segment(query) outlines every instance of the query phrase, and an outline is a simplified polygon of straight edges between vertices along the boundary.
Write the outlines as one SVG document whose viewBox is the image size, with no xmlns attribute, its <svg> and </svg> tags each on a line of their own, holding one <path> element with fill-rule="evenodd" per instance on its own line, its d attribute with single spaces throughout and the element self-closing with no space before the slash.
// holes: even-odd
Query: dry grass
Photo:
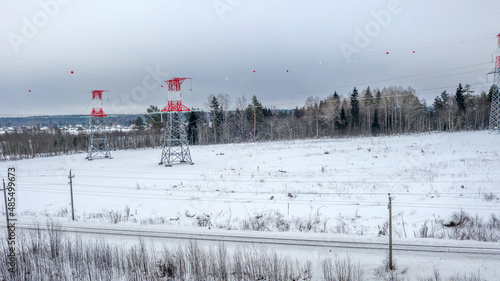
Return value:
<svg viewBox="0 0 500 281">
<path fill-rule="evenodd" d="M 302 262 L 264 250 L 240 248 L 233 253 L 229 253 L 223 244 L 210 248 L 202 247 L 194 242 L 172 248 L 164 246 L 162 250 L 156 250 L 153 244 L 148 245 L 142 240 L 137 244 L 127 248 L 117 245 L 113 245 L 102 239 L 84 240 L 79 236 L 70 237 L 62 233 L 60 226 L 54 223 L 48 223 L 46 227 L 37 226 L 34 230 L 24 231 L 19 231 L 17 243 L 21 247 L 16 250 L 17 269 L 14 274 L 10 273 L 6 264 L 6 255 L 0 255 L 0 276 L 5 280 L 278 280 L 308 280 L 312 279 L 311 262 Z M 6 243 L 0 243 L 0 252 L 7 252 Z"/>
</svg>

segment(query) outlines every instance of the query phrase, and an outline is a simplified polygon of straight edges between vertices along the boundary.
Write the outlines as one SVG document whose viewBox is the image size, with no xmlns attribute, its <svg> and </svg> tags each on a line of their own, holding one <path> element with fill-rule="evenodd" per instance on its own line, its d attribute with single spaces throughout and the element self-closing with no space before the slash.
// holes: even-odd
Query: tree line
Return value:
<svg viewBox="0 0 500 281">
<path fill-rule="evenodd" d="M 282 140 L 312 138 L 358 136 L 388 135 L 440 131 L 485 130 L 488 126 L 492 91 L 499 91 L 494 84 L 488 92 L 474 93 L 469 85 L 459 84 L 454 94 L 444 91 L 436 97 L 432 105 L 417 96 L 414 89 L 393 86 L 380 89 L 367 88 L 360 91 L 355 86 L 347 97 L 342 98 L 336 92 L 323 99 L 308 97 L 304 106 L 289 110 L 280 110 L 263 106 L 254 95 L 248 103 L 243 96 L 237 99 L 235 109 L 230 110 L 230 100 L 228 95 L 209 96 L 207 110 L 205 114 L 195 112 L 189 113 L 188 132 L 191 144 L 203 144 Z"/>
<path fill-rule="evenodd" d="M 233 105 L 228 94 L 212 95 L 208 97 L 205 111 L 192 111 L 183 116 L 190 144 L 198 145 L 261 141 L 272 141 L 310 138 L 387 135 L 442 131 L 483 130 L 488 128 L 491 96 L 498 89 L 494 84 L 488 91 L 477 94 L 472 91 L 470 85 L 459 84 L 454 93 L 443 92 L 436 96 L 432 104 L 428 104 L 417 96 L 414 89 L 393 86 L 376 89 L 367 88 L 359 91 L 356 87 L 344 98 L 335 92 L 326 98 L 309 97 L 303 106 L 290 110 L 282 110 L 264 106 L 255 95 L 248 101 L 243 97 L 239 97 Z M 87 132 L 67 133 L 56 128 L 46 131 L 42 131 L 35 128 L 20 128 L 0 135 L 0 160 L 44 157 L 83 152 L 87 150 L 89 136 Z M 157 106 L 150 106 L 143 117 L 139 116 L 134 122 L 134 130 L 118 130 L 107 133 L 111 150 L 130 149 L 138 149 L 161 146 L 166 123 Z"/>
</svg>

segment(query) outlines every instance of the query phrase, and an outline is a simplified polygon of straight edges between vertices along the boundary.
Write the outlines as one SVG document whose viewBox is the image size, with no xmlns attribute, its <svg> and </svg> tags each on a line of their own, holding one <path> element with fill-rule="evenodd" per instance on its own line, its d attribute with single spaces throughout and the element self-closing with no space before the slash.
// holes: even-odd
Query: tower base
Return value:
<svg viewBox="0 0 500 281">
<path fill-rule="evenodd" d="M 162 150 L 160 162 L 159 164 L 167 167 L 171 167 L 176 162 L 183 164 L 188 164 L 192 165 L 195 163 L 192 162 L 184 121 L 185 121 L 185 117 L 182 113 L 178 112 L 167 112 L 167 118 L 166 129 L 164 135 L 162 146 Z"/>
<path fill-rule="evenodd" d="M 96 159 L 112 159 L 109 147 L 109 145 L 102 117 L 93 117 L 89 117 L 90 134 L 88 150 L 86 159 L 90 161 Z"/>
</svg>

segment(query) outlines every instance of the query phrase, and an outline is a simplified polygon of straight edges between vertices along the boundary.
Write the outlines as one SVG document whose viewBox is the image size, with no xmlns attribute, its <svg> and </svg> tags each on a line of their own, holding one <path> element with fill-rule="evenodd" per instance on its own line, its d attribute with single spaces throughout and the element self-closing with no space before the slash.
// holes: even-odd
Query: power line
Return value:
<svg viewBox="0 0 500 281">
<path fill-rule="evenodd" d="M 357 179 L 353 180 L 316 180 L 312 181 L 310 180 L 288 179 L 279 179 L 277 176 L 276 179 L 264 179 L 257 176 L 255 179 L 214 179 L 209 180 L 201 178 L 178 177 L 164 178 L 142 178 L 142 180 L 157 180 L 180 181 L 203 182 L 211 181 L 215 182 L 250 183 L 266 183 L 264 182 L 273 183 L 312 183 L 316 184 L 321 183 L 328 183 L 337 184 L 341 183 L 346 184 L 410 184 L 433 183 L 460 183 L 464 184 L 469 183 L 500 183 L 500 179 L 474 180 L 436 180 L 428 181 L 404 180 L 388 180 L 384 181 L 376 180 L 361 180 Z M 126 179 L 138 179 L 135 177 L 121 176 L 99 175 L 87 176 L 83 175 L 81 177 Z"/>
<path fill-rule="evenodd" d="M 428 48 L 437 47 L 449 44 L 454 44 L 490 38 L 490 36 L 482 35 L 473 37 L 461 39 L 445 41 L 436 43 L 430 43 L 421 45 L 420 48 Z M 368 82 L 361 82 L 354 84 L 337 87 L 339 89 L 356 86 L 357 85 L 363 85 L 383 82 L 414 77 L 414 75 L 395 78 L 389 78 L 381 80 Z M 58 65 L 63 66 L 72 67 L 75 65 L 63 64 L 31 59 L 2 56 L 3 57 L 26 61 L 36 62 L 46 64 Z M 54 69 L 32 66 L 24 66 L 4 64 L 4 66 L 40 69 L 52 71 L 59 71 L 63 72 L 67 70 Z M 293 96 L 298 94 L 302 94 L 332 90 L 335 88 L 328 88 L 326 89 L 320 89 L 296 93 L 288 94 L 285 96 Z M 319 64 L 316 62 L 311 62 L 296 64 L 291 64 L 288 68 L 311 66 Z M 345 60 L 345 58 L 341 56 L 333 58 L 319 60 L 325 63 L 334 62 L 340 60 Z M 273 65 L 275 66 L 262 67 L 263 71 L 277 69 L 282 69 L 284 65 Z M 248 70 L 239 74 L 237 73 L 233 75 L 215 75 L 217 76 L 230 77 L 240 75 L 248 75 Z M 364 57 L 373 56 L 380 56 L 384 55 L 383 52 L 376 51 L 372 54 L 369 54 Z M 195 77 L 198 79 L 196 80 L 211 79 L 216 76 L 213 75 L 207 76 Z M 112 71 L 107 69 L 86 67 L 85 68 L 107 72 Z M 415 50 L 415 45 L 414 48 L 404 47 L 399 48 L 395 50 Z M 442 72 L 440 71 L 433 71 L 418 75 L 416 76 Z M 109 75 L 107 76 L 121 77 L 125 77 L 120 75 Z M 135 75 L 131 73 L 122 72 L 125 74 Z M 461 67 L 455 68 L 460 70 Z M 420 46 L 416 46 L 417 50 Z M 133 76 L 125 76 L 129 78 Z M 113 70 L 114 73 L 118 72 Z"/>
<path fill-rule="evenodd" d="M 232 194 L 236 195 L 241 194 L 270 195 L 274 195 L 282 193 L 284 194 L 287 192 L 278 190 L 274 192 L 270 191 L 257 190 L 253 191 L 244 191 L 235 189 L 227 188 L 220 191 L 220 188 L 214 189 L 202 189 L 194 188 L 191 186 L 181 186 L 174 188 L 170 185 L 166 185 L 162 186 L 139 188 L 155 192 L 159 191 L 163 192 L 167 191 L 184 192 L 191 192 L 207 194 Z M 394 195 L 399 195 L 407 197 L 415 196 L 416 197 L 427 196 L 453 198 L 460 198 L 466 195 L 479 195 L 479 192 L 439 192 L 431 190 L 427 192 L 404 192 L 390 191 Z M 358 195 L 371 196 L 381 196 L 387 194 L 384 192 L 360 192 L 354 191 L 350 192 L 330 190 L 332 191 L 323 191 L 312 192 L 293 191 L 293 195 L 317 195 L 346 196 Z M 79 186 L 104 188 L 113 189 L 119 189 L 123 193 L 124 189 L 132 191 L 138 189 L 137 186 L 116 185 L 106 184 L 80 183 Z M 31 185 L 66 186 L 65 184 L 59 183 L 37 182 L 23 182 L 23 184 L 27 186 Z M 51 191 L 65 193 L 65 189 L 55 189 L 51 188 L 35 189 L 28 189 L 23 190 L 42 191 Z M 491 194 L 496 196 L 500 194 L 500 193 L 491 192 Z M 214 183 L 217 181 L 204 181 L 207 183 Z M 315 184 L 313 180 L 310 184 Z M 131 193 L 135 196 L 137 193 Z"/>
<path fill-rule="evenodd" d="M 381 177 L 385 178 L 394 176 L 393 175 L 383 174 L 378 174 L 368 175 L 364 173 L 348 174 L 331 174 L 334 173 L 343 172 L 341 171 L 329 171 L 325 172 L 312 173 L 290 172 L 295 176 L 299 176 L 303 177 L 316 176 L 328 177 L 331 178 L 332 176 L 337 177 L 363 176 L 370 177 Z M 134 174 L 146 174 L 155 175 L 168 176 L 171 174 L 166 174 L 163 172 L 141 171 L 123 170 L 111 170 L 107 169 L 103 172 L 121 173 L 125 175 Z M 200 173 L 184 172 L 177 172 L 176 170 L 175 174 L 178 175 L 203 176 L 221 176 L 222 171 L 213 173 L 205 172 Z M 500 175 L 500 172 L 468 172 L 463 176 L 490 175 Z M 274 171 L 264 170 L 259 173 L 265 173 L 260 176 L 272 177 L 277 177 L 282 178 L 282 174 L 273 174 L 269 175 L 268 172 L 275 173 L 279 173 L 278 170 Z M 88 169 L 77 169 L 78 172 L 91 172 L 92 176 L 96 174 L 96 170 Z M 432 175 L 433 177 L 446 176 L 456 176 L 456 173 L 441 173 L 438 175 Z M 46 177 L 45 173 L 39 175 L 33 174 L 29 175 L 25 175 L 22 177 Z M 51 170 L 36 170 L 42 172 L 53 171 Z M 62 177 L 65 174 L 61 173 L 62 174 L 55 174 Z M 238 177 L 245 177 L 245 175 L 238 175 Z M 358 170 L 363 170 L 366 168 L 358 168 Z M 255 174 L 254 177 L 259 176 L 259 174 Z M 252 175 L 248 175 L 247 177 L 252 177 Z M 350 171 L 354 169 L 350 169 Z"/>
<path fill-rule="evenodd" d="M 352 88 L 361 85 L 371 85 L 379 83 L 410 78 L 415 77 L 438 73 L 462 69 L 484 65 L 492 63 L 488 62 L 482 63 L 463 66 L 446 69 L 435 71 L 409 75 L 392 78 L 387 78 L 379 80 L 376 80 L 368 82 L 355 83 L 347 85 L 341 85 L 339 86 L 320 89 L 307 91 L 303 91 L 294 93 L 289 93 L 281 95 L 273 95 L 272 99 L 273 98 L 287 96 L 293 96 L 302 95 L 315 92 L 330 92 L 342 89 Z M 473 71 L 455 74 L 450 74 L 446 76 L 460 75 L 466 73 L 472 73 L 482 71 L 488 71 L 486 70 L 477 70 Z M 266 100 L 265 97 L 260 100 Z M 360 96 L 359 99 L 363 99 Z M 430 77 L 426 79 L 431 79 Z"/>
</svg>

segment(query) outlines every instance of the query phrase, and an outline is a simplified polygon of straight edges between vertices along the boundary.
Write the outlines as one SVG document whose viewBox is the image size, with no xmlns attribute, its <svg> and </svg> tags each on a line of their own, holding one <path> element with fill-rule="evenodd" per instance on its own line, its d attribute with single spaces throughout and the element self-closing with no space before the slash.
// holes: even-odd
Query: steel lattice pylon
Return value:
<svg viewBox="0 0 500 281">
<path fill-rule="evenodd" d="M 102 108 L 102 95 L 105 90 L 93 90 L 92 93 L 92 98 L 93 106 L 92 111 L 89 117 L 89 121 L 90 133 L 88 151 L 86 159 L 91 160 L 101 158 L 105 158 L 112 159 L 104 123 L 103 118 L 107 116 L 104 112 Z"/>
<path fill-rule="evenodd" d="M 112 159 L 109 147 L 109 145 L 105 129 L 104 122 L 102 117 L 98 117 L 90 116 L 89 119 L 90 133 L 88 151 L 86 159 L 91 160 L 101 158 L 107 158 Z"/>
<path fill-rule="evenodd" d="M 168 94 L 168 104 L 161 111 L 162 117 L 165 112 L 167 116 L 166 128 L 163 139 L 161 159 L 159 164 L 163 164 L 168 167 L 171 167 L 174 162 L 193 164 L 187 138 L 184 112 L 190 112 L 191 110 L 182 104 L 181 97 L 181 84 L 187 79 L 192 79 L 190 78 L 174 78 L 167 81 L 169 93 Z"/>
<path fill-rule="evenodd" d="M 500 133 L 500 92 L 498 86 L 500 86 L 500 69 L 496 69 L 496 71 L 494 74 L 494 83 L 497 87 L 493 93 L 492 92 L 491 103 L 490 115 L 489 128 L 489 132 L 492 133 Z"/>
<path fill-rule="evenodd" d="M 493 91 L 491 99 L 490 117 L 489 126 L 489 133 L 500 133 L 500 74 L 500 32 L 497 36 L 498 39 L 497 44 L 497 55 L 495 59 L 495 69 L 487 74 L 494 74 L 494 85 L 496 85 L 496 89 Z"/>
<path fill-rule="evenodd" d="M 171 167 L 174 162 L 193 164 L 191 157 L 186 131 L 185 124 L 185 117 L 183 113 L 179 112 L 171 112 L 167 114 L 167 123 L 166 128 L 163 139 L 161 160 L 159 164 L 163 164 L 168 167 Z"/>
</svg>

